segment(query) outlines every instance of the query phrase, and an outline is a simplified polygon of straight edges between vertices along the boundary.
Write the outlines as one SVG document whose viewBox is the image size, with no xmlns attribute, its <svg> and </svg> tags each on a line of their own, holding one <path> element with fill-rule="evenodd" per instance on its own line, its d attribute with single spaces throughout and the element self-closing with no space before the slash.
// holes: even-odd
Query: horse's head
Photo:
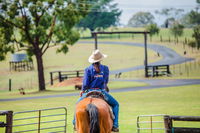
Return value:
<svg viewBox="0 0 200 133">
<path fill-rule="evenodd" d="M 104 95 L 100 92 L 98 91 L 91 91 L 87 93 L 86 97 L 90 97 L 97 98 L 105 99 Z"/>
</svg>

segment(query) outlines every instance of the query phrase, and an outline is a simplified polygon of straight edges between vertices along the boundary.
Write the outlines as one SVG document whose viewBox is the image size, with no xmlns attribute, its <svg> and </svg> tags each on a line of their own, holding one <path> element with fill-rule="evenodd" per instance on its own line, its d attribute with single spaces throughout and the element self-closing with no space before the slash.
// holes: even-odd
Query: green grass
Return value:
<svg viewBox="0 0 200 133">
<path fill-rule="evenodd" d="M 38 96 L 55 95 L 62 94 L 75 93 L 79 93 L 79 91 L 75 90 L 74 86 L 60 87 L 46 86 L 48 87 L 46 91 L 39 92 L 37 89 L 29 89 L 25 90 L 26 95 L 21 95 L 18 90 L 14 90 L 10 92 L 3 90 L 0 91 L 0 99 L 16 98 Z M 116 89 L 132 87 L 144 86 L 148 85 L 146 83 L 136 82 L 120 81 L 112 81 L 108 83 L 108 87 L 111 89 Z"/>
<path fill-rule="evenodd" d="M 119 119 L 120 129 L 120 133 L 125 133 L 136 132 L 136 117 L 139 115 L 162 114 L 177 115 L 199 116 L 200 114 L 199 109 L 200 111 L 200 104 L 199 100 L 200 94 L 200 85 L 191 85 L 189 86 L 173 87 L 157 89 L 130 92 L 112 93 L 113 96 L 119 101 L 120 107 Z M 75 104 L 78 98 L 79 97 L 61 97 L 57 98 L 40 99 L 28 100 L 19 101 L 5 102 L 0 102 L 0 110 L 14 110 L 14 112 L 41 109 L 57 107 L 66 107 L 68 111 L 67 117 L 67 132 L 73 132 L 73 127 L 71 121 L 72 121 Z M 199 123 L 193 123 L 189 124 L 180 122 L 181 123 L 175 123 L 175 126 L 184 126 L 199 127 Z M 2 130 L 0 128 L 0 133 Z"/>
</svg>

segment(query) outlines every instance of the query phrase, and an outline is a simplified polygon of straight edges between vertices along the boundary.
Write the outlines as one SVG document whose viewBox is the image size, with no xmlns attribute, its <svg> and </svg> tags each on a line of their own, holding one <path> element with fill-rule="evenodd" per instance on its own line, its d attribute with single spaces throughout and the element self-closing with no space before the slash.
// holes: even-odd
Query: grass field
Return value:
<svg viewBox="0 0 200 133">
<path fill-rule="evenodd" d="M 199 109 L 200 111 L 200 104 L 199 100 L 200 94 L 200 88 L 199 90 L 200 85 L 191 85 L 189 86 L 177 87 L 173 87 L 157 89 L 138 91 L 133 92 L 113 93 L 111 94 L 119 101 L 120 105 L 119 121 L 120 125 L 120 133 L 125 133 L 136 132 L 136 117 L 139 115 L 160 114 L 179 115 L 199 116 L 200 114 Z M 67 133 L 73 133 L 73 127 L 71 121 L 72 121 L 75 104 L 78 98 L 79 97 L 61 97 L 57 98 L 40 99 L 30 100 L 17 101 L 7 102 L 0 102 L 0 110 L 14 110 L 15 112 L 20 111 L 32 110 L 49 108 L 58 107 L 66 107 L 68 111 L 67 118 Z M 180 126 L 199 127 L 199 123 L 190 123 L 190 124 L 182 122 L 177 122 L 179 123 L 175 123 L 175 126 Z M 163 133 L 160 131 L 153 131 L 159 133 Z M 145 125 L 142 127 L 151 126 L 149 125 Z M 162 125 L 154 125 L 157 126 L 164 126 Z"/>
</svg>

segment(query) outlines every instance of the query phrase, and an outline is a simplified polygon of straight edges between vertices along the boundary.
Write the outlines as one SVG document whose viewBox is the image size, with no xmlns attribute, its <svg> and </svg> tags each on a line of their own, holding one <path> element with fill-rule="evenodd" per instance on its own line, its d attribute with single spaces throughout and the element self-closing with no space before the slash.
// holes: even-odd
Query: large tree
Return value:
<svg viewBox="0 0 200 133">
<path fill-rule="evenodd" d="M 117 4 L 112 4 L 113 0 L 93 0 L 91 4 L 93 4 L 92 8 L 90 9 L 89 13 L 86 17 L 82 19 L 78 25 L 78 27 L 88 28 L 91 32 L 97 29 L 103 28 L 108 28 L 108 27 L 117 25 L 119 21 L 119 16 L 121 15 L 121 11 L 117 8 Z"/>
<path fill-rule="evenodd" d="M 149 24 L 153 24 L 154 22 L 154 16 L 149 12 L 136 12 L 138 13 L 134 14 L 128 22 L 128 26 L 133 27 L 143 27 Z"/>
<path fill-rule="evenodd" d="M 10 51 L 19 51 L 23 50 L 27 52 L 29 56 L 36 56 L 38 74 L 39 88 L 40 91 L 45 90 L 45 83 L 43 67 L 43 56 L 47 50 L 49 48 L 56 45 L 59 45 L 58 52 L 62 52 L 67 53 L 68 49 L 67 45 L 71 45 L 75 43 L 78 39 L 79 35 L 73 28 L 76 23 L 78 23 L 81 18 L 87 14 L 88 7 L 89 7 L 85 0 L 0 0 L 0 59 L 4 59 L 7 52 Z"/>
</svg>

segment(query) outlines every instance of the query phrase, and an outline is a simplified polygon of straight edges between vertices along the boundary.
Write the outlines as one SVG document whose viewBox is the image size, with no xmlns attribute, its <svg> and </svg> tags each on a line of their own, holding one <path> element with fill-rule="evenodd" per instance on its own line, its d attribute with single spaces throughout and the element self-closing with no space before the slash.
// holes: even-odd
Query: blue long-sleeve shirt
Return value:
<svg viewBox="0 0 200 133">
<path fill-rule="evenodd" d="M 109 76 L 109 68 L 107 66 L 103 65 L 100 64 L 100 72 L 98 73 L 96 72 L 94 67 L 93 64 L 91 65 L 85 69 L 85 71 L 83 81 L 83 85 L 82 90 L 84 91 L 88 89 L 97 89 L 97 88 L 101 89 L 105 89 L 107 82 L 108 84 Z"/>
</svg>

